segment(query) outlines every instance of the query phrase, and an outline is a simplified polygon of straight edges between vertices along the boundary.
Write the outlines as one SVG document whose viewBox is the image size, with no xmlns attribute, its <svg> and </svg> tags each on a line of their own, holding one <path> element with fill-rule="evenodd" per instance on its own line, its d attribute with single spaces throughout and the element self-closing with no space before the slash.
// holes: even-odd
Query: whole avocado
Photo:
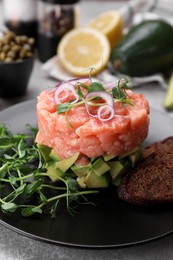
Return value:
<svg viewBox="0 0 173 260">
<path fill-rule="evenodd" d="M 161 20 L 148 20 L 142 22 L 131 29 L 118 45 L 116 48 L 114 48 L 111 54 L 111 62 L 115 70 L 119 71 L 120 73 L 125 74 L 131 76 L 144 76 L 153 74 L 159 72 L 163 72 L 172 67 L 173 67 L 173 28 L 170 24 L 165 21 Z"/>
</svg>

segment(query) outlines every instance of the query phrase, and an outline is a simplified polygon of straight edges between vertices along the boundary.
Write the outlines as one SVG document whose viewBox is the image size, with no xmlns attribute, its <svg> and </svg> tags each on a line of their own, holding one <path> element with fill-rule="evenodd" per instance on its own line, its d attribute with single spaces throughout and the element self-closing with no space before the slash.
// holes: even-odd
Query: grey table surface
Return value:
<svg viewBox="0 0 173 260">
<path fill-rule="evenodd" d="M 0 260 L 38 260 L 36 259 L 45 260 L 50 259 L 61 260 L 77 260 L 75 259 L 84 260 L 101 260 L 105 259 L 112 260 L 120 259 L 137 260 L 145 259 L 150 260 L 164 260 L 173 259 L 173 234 L 161 239 L 145 244 L 125 248 L 101 250 L 81 249 L 59 246 L 38 241 L 32 239 L 21 235 L 12 231 L 1 225 L 0 228 Z M 29 83 L 27 95 L 16 99 L 0 99 L 0 111 L 16 103 L 31 99 L 36 98 L 40 91 L 50 86 L 54 86 L 56 80 L 47 78 L 41 70 L 41 63 L 37 60 L 36 60 L 33 72 Z M 117 9 L 126 2 L 122 1 L 82 1 L 80 5 L 81 11 L 81 23 L 85 23 L 98 14 L 106 10 Z M 169 116 L 173 117 L 173 112 L 169 113 L 164 110 L 163 106 L 163 102 L 165 95 L 165 91 L 158 84 L 149 84 L 139 87 L 136 91 L 144 94 L 149 101 L 150 105 Z M 170 10 L 167 14 L 167 7 L 165 11 L 161 6 L 165 7 L 164 1 L 160 1 L 161 5 L 157 7 L 156 12 L 162 15 L 171 15 Z M 2 14 L 1 1 L 0 3 L 0 18 Z"/>
</svg>

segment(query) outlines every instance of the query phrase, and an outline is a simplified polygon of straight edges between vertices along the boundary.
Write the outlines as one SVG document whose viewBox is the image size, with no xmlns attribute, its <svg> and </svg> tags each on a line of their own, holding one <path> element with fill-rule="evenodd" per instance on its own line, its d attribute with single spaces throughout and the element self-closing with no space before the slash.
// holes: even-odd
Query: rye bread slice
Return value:
<svg viewBox="0 0 173 260">
<path fill-rule="evenodd" d="M 144 149 L 143 156 L 140 162 L 137 167 L 136 167 L 125 175 L 118 189 L 118 194 L 119 198 L 126 201 L 130 203 L 137 204 L 147 205 L 173 202 L 173 136 L 160 142 L 156 142 Z"/>
</svg>

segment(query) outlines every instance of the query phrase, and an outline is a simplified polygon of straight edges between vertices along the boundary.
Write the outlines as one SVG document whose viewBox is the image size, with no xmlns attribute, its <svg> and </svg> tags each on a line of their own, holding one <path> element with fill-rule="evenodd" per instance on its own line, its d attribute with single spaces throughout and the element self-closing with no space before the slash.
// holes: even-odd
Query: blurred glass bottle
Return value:
<svg viewBox="0 0 173 260">
<path fill-rule="evenodd" d="M 67 32 L 77 26 L 78 20 L 78 16 L 79 8 L 78 4 L 79 0 L 39 0 L 38 7 L 38 56 L 41 61 L 44 62 L 55 55 L 57 51 L 57 47 L 60 40 L 63 36 Z"/>
<path fill-rule="evenodd" d="M 3 0 L 3 16 L 4 22 L 7 28 L 12 31 L 16 33 L 18 35 L 28 35 L 26 36 L 37 38 L 37 10 L 38 0 Z"/>
</svg>

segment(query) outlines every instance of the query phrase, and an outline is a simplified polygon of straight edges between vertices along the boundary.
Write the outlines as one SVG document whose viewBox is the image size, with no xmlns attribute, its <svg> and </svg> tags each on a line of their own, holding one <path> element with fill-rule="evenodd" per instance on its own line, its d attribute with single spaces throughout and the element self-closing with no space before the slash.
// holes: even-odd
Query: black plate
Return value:
<svg viewBox="0 0 173 260">
<path fill-rule="evenodd" d="M 82 206 L 78 209 L 79 213 L 73 217 L 66 212 L 65 206 L 61 208 L 55 219 L 51 219 L 49 215 L 39 216 L 34 216 L 30 218 L 25 218 L 18 214 L 10 216 L 0 213 L 0 223 L 5 226 L 23 235 L 46 242 L 51 242 L 56 244 L 89 248 L 103 248 L 120 247 L 138 244 L 144 242 L 148 242 L 154 239 L 165 236 L 173 231 L 173 208 L 152 209 L 138 206 L 130 205 L 121 201 L 116 198 L 116 194 L 115 190 L 106 190 L 97 196 L 91 195 L 96 206 Z M 13 132 L 23 132 L 27 123 L 36 126 L 37 122 L 35 109 L 36 101 L 32 100 L 14 106 L 1 112 L 0 115 L 0 121 L 8 123 Z M 151 108 L 151 119 L 149 135 L 147 139 L 147 144 L 167 137 L 173 135 L 173 120 L 164 114 Z"/>
</svg>

